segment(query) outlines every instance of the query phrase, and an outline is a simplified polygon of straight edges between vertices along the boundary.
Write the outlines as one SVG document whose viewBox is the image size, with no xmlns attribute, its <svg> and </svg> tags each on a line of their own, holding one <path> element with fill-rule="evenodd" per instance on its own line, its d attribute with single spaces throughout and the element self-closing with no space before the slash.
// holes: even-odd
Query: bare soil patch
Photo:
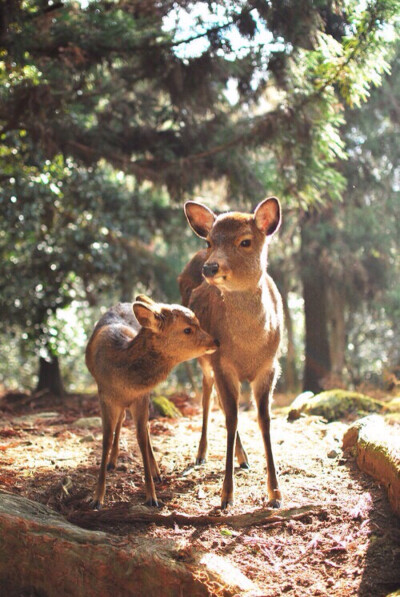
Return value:
<svg viewBox="0 0 400 597">
<path fill-rule="evenodd" d="M 73 425 L 78 418 L 99 416 L 97 397 L 69 396 L 60 404 L 45 396 L 32 401 L 28 395 L 7 396 L 0 400 L 2 415 L 0 423 L 0 488 L 50 506 L 75 524 L 124 537 L 128 543 L 134 536 L 171 538 L 185 546 L 195 546 L 224 558 L 253 582 L 257 589 L 254 595 L 271 597 L 281 595 L 297 596 L 312 595 L 382 597 L 400 588 L 400 523 L 390 509 L 385 492 L 370 478 L 358 470 L 352 455 L 341 451 L 342 436 L 348 425 L 344 422 L 327 423 L 317 417 L 308 416 L 289 423 L 283 411 L 274 411 L 272 426 L 274 452 L 285 502 L 283 510 L 267 517 L 265 465 L 262 442 L 254 410 L 241 411 L 239 421 L 239 430 L 250 460 L 251 470 L 235 469 L 236 503 L 226 514 L 219 510 L 225 455 L 226 434 L 222 413 L 216 409 L 211 414 L 208 463 L 200 467 L 194 465 L 201 427 L 201 412 L 185 395 L 176 395 L 175 402 L 185 416 L 178 419 L 157 418 L 151 421 L 151 435 L 164 481 L 156 486 L 157 495 L 164 505 L 160 510 L 144 509 L 148 513 L 142 519 L 132 516 L 132 508 L 144 502 L 143 468 L 132 421 L 127 419 L 121 434 L 121 453 L 117 470 L 108 473 L 105 507 L 98 513 L 90 511 L 89 503 L 97 477 L 101 451 L 101 427 L 80 428 Z M 249 525 L 234 524 L 242 521 L 251 519 Z"/>
</svg>

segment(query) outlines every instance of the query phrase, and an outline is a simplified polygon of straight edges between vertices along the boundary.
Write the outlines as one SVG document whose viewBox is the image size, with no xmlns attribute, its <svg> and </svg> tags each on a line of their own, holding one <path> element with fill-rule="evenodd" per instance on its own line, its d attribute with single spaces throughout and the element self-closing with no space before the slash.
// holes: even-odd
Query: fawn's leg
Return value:
<svg viewBox="0 0 400 597">
<path fill-rule="evenodd" d="M 202 397 L 203 417 L 201 437 L 196 460 L 196 465 L 202 464 L 206 461 L 208 449 L 208 427 L 210 407 L 212 389 L 214 384 L 214 377 L 212 368 L 208 361 L 203 359 L 199 359 L 203 372 Z"/>
<path fill-rule="evenodd" d="M 102 456 L 98 481 L 93 501 L 93 507 L 96 509 L 100 509 L 104 502 L 105 488 L 106 467 L 109 453 L 111 448 L 113 438 L 113 434 L 120 416 L 120 408 L 114 405 L 105 403 L 100 396 L 101 411 L 103 431 Z"/>
<path fill-rule="evenodd" d="M 126 416 L 125 409 L 123 409 L 118 420 L 115 430 L 114 434 L 114 438 L 111 451 L 109 462 L 107 466 L 107 470 L 113 470 L 115 467 L 117 462 L 119 451 L 119 440 L 120 436 L 121 428 Z"/>
<path fill-rule="evenodd" d="M 258 410 L 258 420 L 263 438 L 267 463 L 267 482 L 269 503 L 270 507 L 279 508 L 281 505 L 282 496 L 279 488 L 274 461 L 271 442 L 270 431 L 270 404 L 277 376 L 277 368 L 274 368 L 265 375 L 254 381 L 253 386 L 254 394 Z"/>
<path fill-rule="evenodd" d="M 216 383 L 221 402 L 225 415 L 227 434 L 226 462 L 225 473 L 221 497 L 221 508 L 224 509 L 233 504 L 234 498 L 233 464 L 238 422 L 238 413 L 239 391 L 240 385 L 237 376 L 232 372 L 228 375 L 218 370 L 215 373 Z"/>
<path fill-rule="evenodd" d="M 137 436 L 138 443 L 141 451 L 143 461 L 145 480 L 146 499 L 145 504 L 149 506 L 158 506 L 152 474 L 152 460 L 150 446 L 148 425 L 149 409 L 149 394 L 135 400 L 134 405 L 130 408 L 136 422 Z M 155 460 L 153 454 L 153 467 Z"/>
</svg>

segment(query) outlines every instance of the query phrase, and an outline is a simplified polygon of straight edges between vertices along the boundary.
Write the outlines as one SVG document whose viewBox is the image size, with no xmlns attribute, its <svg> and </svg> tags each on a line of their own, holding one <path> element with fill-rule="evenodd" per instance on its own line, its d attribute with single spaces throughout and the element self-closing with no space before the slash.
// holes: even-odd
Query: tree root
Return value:
<svg viewBox="0 0 400 597">
<path fill-rule="evenodd" d="M 194 516 L 176 512 L 165 514 L 154 512 L 145 506 L 131 506 L 127 504 L 116 506 L 112 508 L 98 511 L 75 511 L 68 516 L 69 522 L 85 528 L 97 528 L 103 524 L 107 525 L 120 523 L 131 524 L 149 524 L 153 523 L 169 527 L 180 526 L 190 526 L 199 527 L 211 525 L 224 525 L 238 529 L 261 525 L 279 525 L 291 520 L 304 520 L 313 516 L 326 515 L 326 510 L 319 505 L 309 505 L 297 508 L 277 511 L 273 509 L 260 509 L 248 513 L 233 515 L 227 515 L 213 511 L 209 514 Z"/>
</svg>

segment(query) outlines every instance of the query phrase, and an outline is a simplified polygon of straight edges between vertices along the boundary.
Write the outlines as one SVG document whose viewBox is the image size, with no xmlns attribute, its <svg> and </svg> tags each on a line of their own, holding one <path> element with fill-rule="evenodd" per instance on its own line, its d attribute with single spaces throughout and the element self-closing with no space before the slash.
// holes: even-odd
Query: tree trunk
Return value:
<svg viewBox="0 0 400 597">
<path fill-rule="evenodd" d="M 38 383 L 36 388 L 36 392 L 46 390 L 58 397 L 62 397 L 65 392 L 62 379 L 59 364 L 58 356 L 54 356 L 47 359 L 40 357 L 39 364 L 39 370 Z"/>
<path fill-rule="evenodd" d="M 305 364 L 303 382 L 303 391 L 309 390 L 317 393 L 324 389 L 322 380 L 331 373 L 331 365 L 328 336 L 327 313 L 327 292 L 325 276 L 319 260 L 321 252 L 321 247 L 318 239 L 314 238 L 314 226 L 319 222 L 319 215 L 316 211 L 305 214 L 302 224 L 301 237 L 301 254 L 302 258 L 301 273 L 303 288 L 305 323 Z"/>
<path fill-rule="evenodd" d="M 296 368 L 296 360 L 293 328 L 293 324 L 288 304 L 286 289 L 282 289 L 281 292 L 283 307 L 285 324 L 287 335 L 287 349 L 285 357 L 284 374 L 284 386 L 287 392 L 294 392 L 298 391 L 299 381 Z"/>
<path fill-rule="evenodd" d="M 343 377 L 343 372 L 345 365 L 346 333 L 345 310 L 345 294 L 340 289 L 334 286 L 329 286 L 329 336 L 330 352 L 332 372 L 337 379 Z"/>
</svg>

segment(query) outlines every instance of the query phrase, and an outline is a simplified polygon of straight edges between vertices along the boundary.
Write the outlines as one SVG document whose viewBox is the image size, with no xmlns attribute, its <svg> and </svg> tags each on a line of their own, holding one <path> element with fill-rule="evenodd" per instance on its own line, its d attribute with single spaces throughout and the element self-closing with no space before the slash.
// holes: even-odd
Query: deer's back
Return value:
<svg viewBox="0 0 400 597">
<path fill-rule="evenodd" d="M 131 303 L 120 303 L 110 309 L 100 318 L 95 327 L 86 349 L 86 363 L 89 370 L 98 382 L 100 375 L 106 376 L 111 368 L 115 368 L 123 361 L 124 353 L 131 344 L 141 327 L 134 315 Z"/>
</svg>

